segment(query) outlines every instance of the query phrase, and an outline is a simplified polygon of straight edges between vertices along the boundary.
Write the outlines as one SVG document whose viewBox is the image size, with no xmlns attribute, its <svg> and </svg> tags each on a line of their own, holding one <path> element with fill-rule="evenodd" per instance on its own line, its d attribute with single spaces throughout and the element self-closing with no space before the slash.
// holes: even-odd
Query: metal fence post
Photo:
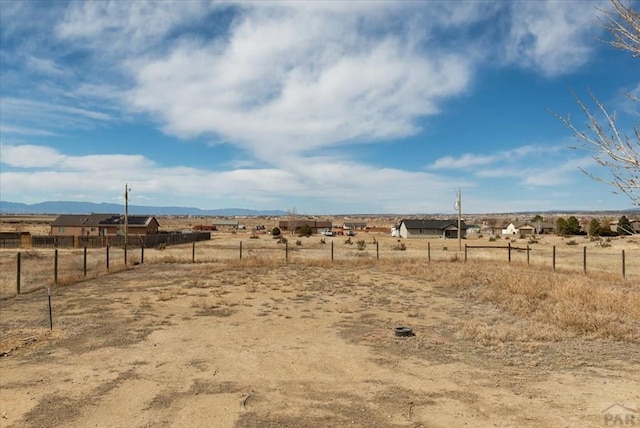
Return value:
<svg viewBox="0 0 640 428">
<path fill-rule="evenodd" d="M 430 242 L 428 242 L 427 248 L 428 258 L 429 263 L 431 260 L 431 255 Z"/>
<path fill-rule="evenodd" d="M 195 242 L 193 242 L 192 245 L 192 263 L 195 263 Z"/>
<path fill-rule="evenodd" d="M 334 243 L 332 239 L 331 244 L 331 259 L 333 262 L 334 258 Z"/>
<path fill-rule="evenodd" d="M 106 250 L 106 268 L 108 272 L 109 270 L 109 246 L 107 243 Z"/>
<path fill-rule="evenodd" d="M 242 241 L 240 241 L 239 248 L 239 258 L 242 259 Z"/>
<path fill-rule="evenodd" d="M 554 244 L 552 254 L 552 269 L 554 273 L 556 270 L 556 247 Z"/>
<path fill-rule="evenodd" d="M 54 260 L 54 285 L 57 286 L 58 284 L 58 249 L 55 249 Z"/>
<path fill-rule="evenodd" d="M 464 261 L 467 262 L 467 255 L 468 257 L 467 250 L 468 246 L 465 242 L 464 251 Z"/>
<path fill-rule="evenodd" d="M 143 264 L 144 262 L 144 248 L 145 248 L 143 244 L 141 247 L 141 262 L 139 263 Z"/>
<path fill-rule="evenodd" d="M 21 291 L 20 289 L 21 287 L 21 254 L 19 251 L 17 254 L 17 278 L 16 287 L 17 295 L 19 295 Z"/>
<path fill-rule="evenodd" d="M 285 242 L 285 261 L 288 261 L 288 242 Z"/>
<path fill-rule="evenodd" d="M 83 255 L 83 276 L 86 277 L 87 273 L 87 248 L 88 247 L 84 246 Z"/>
<path fill-rule="evenodd" d="M 626 276 L 626 272 L 625 259 L 625 251 L 623 248 L 622 253 L 622 274 L 623 280 Z"/>
<path fill-rule="evenodd" d="M 376 241 L 376 255 L 378 261 L 379 259 L 379 243 L 380 242 Z"/>
<path fill-rule="evenodd" d="M 527 256 L 527 265 L 530 265 L 530 248 L 528 243 L 527 245 L 527 250 L 526 248 Z"/>
<path fill-rule="evenodd" d="M 511 244 L 509 241 L 508 246 L 508 262 L 511 262 Z"/>
<path fill-rule="evenodd" d="M 585 245 L 583 248 L 583 274 L 586 275 L 587 273 L 587 248 Z"/>
</svg>

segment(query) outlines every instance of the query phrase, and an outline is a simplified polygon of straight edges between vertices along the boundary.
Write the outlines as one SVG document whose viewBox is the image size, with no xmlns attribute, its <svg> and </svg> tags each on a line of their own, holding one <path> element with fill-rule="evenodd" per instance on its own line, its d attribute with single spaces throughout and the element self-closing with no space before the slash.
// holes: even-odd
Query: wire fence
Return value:
<svg viewBox="0 0 640 428">
<path fill-rule="evenodd" d="M 0 297 L 5 298 L 60 284 L 74 283 L 120 271 L 142 263 L 211 263 L 242 259 L 267 260 L 279 259 L 286 262 L 309 260 L 340 261 L 409 259 L 417 263 L 425 263 L 442 261 L 453 262 L 496 260 L 516 266 L 533 265 L 557 271 L 581 273 L 586 275 L 592 273 L 607 273 L 640 283 L 640 245 L 629 250 L 580 245 L 569 246 L 479 245 L 466 244 L 461 251 L 455 242 L 447 240 L 424 241 L 363 239 L 293 238 L 288 240 L 262 239 L 217 239 L 167 246 L 162 245 L 149 248 L 144 246 L 124 248 L 116 246 L 101 248 L 39 248 L 20 251 L 0 250 Z"/>
</svg>

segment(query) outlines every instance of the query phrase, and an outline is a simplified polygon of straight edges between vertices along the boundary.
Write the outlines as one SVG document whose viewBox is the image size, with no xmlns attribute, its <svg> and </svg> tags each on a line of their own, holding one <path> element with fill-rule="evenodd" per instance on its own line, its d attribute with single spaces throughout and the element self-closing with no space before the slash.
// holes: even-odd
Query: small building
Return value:
<svg viewBox="0 0 640 428">
<path fill-rule="evenodd" d="M 537 222 L 524 222 L 515 222 L 509 223 L 506 227 L 502 229 L 502 235 L 507 235 L 529 236 L 537 234 L 553 233 L 555 230 L 555 228 L 551 222 L 535 221 Z"/>
<path fill-rule="evenodd" d="M 237 230 L 239 226 L 239 221 L 235 219 L 214 219 L 212 222 L 212 226 L 213 226 L 218 230 Z"/>
<path fill-rule="evenodd" d="M 300 219 L 296 219 L 294 220 L 280 220 L 278 224 L 278 228 L 283 232 L 289 232 L 297 234 L 303 226 L 308 225 L 311 229 L 313 234 L 317 234 L 322 232 L 326 230 L 331 230 L 333 226 L 331 221 L 320 220 Z"/>
<path fill-rule="evenodd" d="M 158 221 L 154 216 L 136 215 L 129 215 L 127 219 L 127 234 L 132 236 L 139 235 L 152 235 L 158 233 L 159 225 Z M 114 215 L 100 222 L 101 236 L 124 235 L 125 215 Z"/>
<path fill-rule="evenodd" d="M 118 214 L 91 214 L 89 215 L 62 215 L 57 218 L 50 225 L 51 228 L 50 235 L 55 236 L 80 236 L 84 237 L 95 236 L 109 236 L 124 235 L 125 216 Z M 127 233 L 133 235 L 148 235 L 157 234 L 159 229 L 159 224 L 157 220 L 154 216 L 135 215 L 129 215 L 127 221 Z"/>
<path fill-rule="evenodd" d="M 365 230 L 367 227 L 367 223 L 365 222 L 344 222 L 342 228 L 345 230 Z"/>
<path fill-rule="evenodd" d="M 399 228 L 399 236 L 403 238 L 457 238 L 458 234 L 458 220 L 415 219 L 405 219 L 401 221 Z M 467 225 L 461 220 L 460 234 L 461 238 L 466 238 Z"/>
</svg>

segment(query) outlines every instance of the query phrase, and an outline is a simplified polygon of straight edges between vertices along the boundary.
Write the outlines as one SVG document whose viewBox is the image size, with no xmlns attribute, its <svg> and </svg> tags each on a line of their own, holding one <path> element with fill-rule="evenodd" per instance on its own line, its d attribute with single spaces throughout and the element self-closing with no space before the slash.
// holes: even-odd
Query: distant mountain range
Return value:
<svg viewBox="0 0 640 428">
<path fill-rule="evenodd" d="M 124 213 L 124 204 L 63 201 L 49 201 L 32 204 L 19 203 L 4 201 L 0 201 L 0 214 L 79 214 L 102 213 Z M 129 214 L 136 215 L 169 215 L 216 216 L 284 216 L 288 214 L 285 210 L 255 210 L 239 208 L 230 208 L 205 210 L 191 207 L 161 207 L 129 205 Z M 594 213 L 640 213 L 640 208 L 632 208 L 628 210 L 596 211 L 563 211 L 550 210 L 541 212 L 530 212 L 508 213 L 514 215 L 553 213 L 557 214 Z M 402 214 L 379 214 L 387 216 L 396 216 Z M 354 213 L 349 214 L 345 213 L 339 215 L 349 215 L 354 216 L 359 215 Z M 474 215 L 469 212 L 464 215 Z M 498 213 L 484 215 L 498 215 Z"/>
<path fill-rule="evenodd" d="M 124 213 L 124 204 L 79 202 L 69 201 L 49 201 L 32 204 L 19 203 L 4 201 L 0 201 L 0 213 L 5 214 L 79 214 L 102 213 Z M 155 207 L 149 206 L 129 205 L 128 210 L 129 214 L 136 215 L 182 215 L 205 216 L 280 216 L 288 214 L 284 211 L 278 210 L 256 210 L 237 208 L 214 209 L 206 210 L 190 207 Z"/>
</svg>

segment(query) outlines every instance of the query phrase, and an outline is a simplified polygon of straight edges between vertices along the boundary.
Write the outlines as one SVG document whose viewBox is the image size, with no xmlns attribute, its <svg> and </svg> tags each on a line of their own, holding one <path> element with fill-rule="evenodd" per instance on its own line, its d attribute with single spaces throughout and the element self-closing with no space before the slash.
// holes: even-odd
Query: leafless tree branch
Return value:
<svg viewBox="0 0 640 428">
<path fill-rule="evenodd" d="M 633 127 L 633 133 L 629 135 L 623 134 L 617 126 L 615 112 L 609 113 L 602 102 L 589 90 L 589 95 L 595 106 L 591 108 L 573 92 L 574 97 L 587 119 L 587 130 L 582 130 L 577 128 L 569 116 L 564 117 L 554 113 L 574 134 L 580 143 L 572 148 L 586 151 L 590 153 L 597 164 L 609 170 L 610 178 L 595 175 L 581 168 L 586 175 L 595 180 L 608 184 L 629 197 L 634 205 L 640 206 L 640 130 L 637 122 Z M 612 9 L 599 9 L 602 14 L 600 20 L 602 24 L 613 36 L 613 40 L 606 42 L 617 48 L 631 52 L 633 57 L 640 57 L 640 15 L 630 5 L 625 5 L 622 0 L 610 0 Z M 626 94 L 630 101 L 637 106 L 639 99 L 636 95 Z M 640 118 L 640 109 L 635 108 L 634 114 Z"/>
</svg>

